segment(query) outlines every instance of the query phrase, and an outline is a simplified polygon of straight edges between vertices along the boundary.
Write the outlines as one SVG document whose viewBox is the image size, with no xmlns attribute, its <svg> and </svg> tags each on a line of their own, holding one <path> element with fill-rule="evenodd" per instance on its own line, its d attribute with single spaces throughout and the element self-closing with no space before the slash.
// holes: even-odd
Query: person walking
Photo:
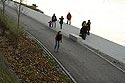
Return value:
<svg viewBox="0 0 125 83">
<path fill-rule="evenodd" d="M 90 35 L 90 27 L 91 23 L 89 19 L 86 25 L 87 25 L 87 34 Z"/>
<path fill-rule="evenodd" d="M 62 15 L 60 19 L 59 17 L 60 23 L 59 21 L 60 25 L 60 29 L 62 29 L 63 21 L 64 19 Z"/>
<path fill-rule="evenodd" d="M 70 11 L 67 15 L 67 24 L 71 25 L 71 21 L 72 15 L 71 17 Z"/>
<path fill-rule="evenodd" d="M 52 21 L 51 20 L 48 22 L 50 28 L 51 26 L 52 28 Z"/>
<path fill-rule="evenodd" d="M 52 19 L 52 27 L 56 28 L 56 24 L 57 18 L 55 14 L 53 14 Z"/>
<path fill-rule="evenodd" d="M 82 26 L 82 28 L 80 30 L 80 35 L 85 41 L 86 37 L 87 31 L 86 21 L 83 21 Z"/>
<path fill-rule="evenodd" d="M 59 31 L 56 36 L 55 39 L 55 44 L 54 51 L 58 50 L 56 51 L 58 52 L 60 45 L 61 42 L 62 44 L 62 36 L 61 31 Z"/>
</svg>

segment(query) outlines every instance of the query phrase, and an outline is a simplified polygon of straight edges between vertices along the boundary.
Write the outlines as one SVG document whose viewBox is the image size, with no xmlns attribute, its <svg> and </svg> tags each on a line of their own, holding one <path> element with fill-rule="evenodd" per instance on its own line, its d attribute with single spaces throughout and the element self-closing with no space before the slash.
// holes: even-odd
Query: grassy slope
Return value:
<svg viewBox="0 0 125 83">
<path fill-rule="evenodd" d="M 42 56 L 44 54 L 40 54 L 41 50 L 37 46 L 35 42 L 31 42 L 30 39 L 20 37 L 19 40 L 21 41 L 17 43 L 19 44 L 18 46 L 20 47 L 16 48 L 14 47 L 15 45 L 13 41 L 16 37 L 17 40 L 16 34 L 17 36 L 17 28 L 15 23 L 10 19 L 6 17 L 3 17 L 0 11 L 0 26 L 10 32 L 3 36 L 4 37 L 0 36 L 0 50 L 4 52 L 5 55 L 4 56 L 7 61 L 7 64 L 9 64 L 13 70 L 23 83 L 31 83 L 32 80 L 32 83 L 53 83 L 72 83 L 72 81 L 60 71 L 59 70 L 57 66 L 47 58 Z M 4 59 L 2 57 L 0 53 L 0 83 L 19 83 L 14 75 L 9 69 L 10 69 L 5 63 Z M 18 32 L 18 36 L 20 31 L 20 29 Z M 27 61 L 29 64 L 26 65 Z M 38 50 L 36 49 L 39 49 L 39 52 L 37 52 Z M 34 64 L 31 63 L 34 62 Z M 10 41 L 11 39 L 12 41 Z M 19 56 L 20 55 L 22 56 Z M 29 65 L 30 64 L 32 65 Z"/>
<path fill-rule="evenodd" d="M 7 65 L 3 55 L 2 55 L 0 51 L 0 83 L 20 83 L 17 79 L 15 75 L 8 69 L 10 69 Z M 0 36 L 0 46 L 2 43 L 3 37 Z M 1 14 L 1 8 L 0 11 L 0 23 L 2 19 L 3 20 L 1 17 L 2 17 Z M 2 26 L 4 24 L 2 21 Z M 1 26 L 1 22 L 0 25 Z M 0 28 L 1 28 L 2 27 L 0 27 Z"/>
<path fill-rule="evenodd" d="M 7 65 L 6 65 L 3 57 L 1 53 L 0 56 L 0 83 L 20 83 L 12 73 L 11 71 L 10 73 L 10 71 Z"/>
</svg>

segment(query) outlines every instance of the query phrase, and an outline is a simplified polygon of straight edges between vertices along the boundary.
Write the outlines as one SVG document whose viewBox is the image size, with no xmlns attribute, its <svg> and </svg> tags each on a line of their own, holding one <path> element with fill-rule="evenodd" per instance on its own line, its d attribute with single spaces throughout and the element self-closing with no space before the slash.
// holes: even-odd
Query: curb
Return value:
<svg viewBox="0 0 125 83">
<path fill-rule="evenodd" d="M 114 64 L 109 60 L 104 57 L 96 52 L 90 48 L 85 44 L 81 42 L 77 42 L 89 50 L 94 53 L 101 58 L 106 61 L 113 66 L 122 72 L 125 73 L 125 71 L 121 68 Z"/>
<path fill-rule="evenodd" d="M 62 70 L 73 82 L 74 83 L 78 83 L 76 81 L 70 74 L 64 67 L 54 56 L 42 43 L 35 37 L 29 32 L 24 29 L 25 32 L 38 43 L 45 51 L 49 56 L 50 57 L 56 61 Z"/>
</svg>

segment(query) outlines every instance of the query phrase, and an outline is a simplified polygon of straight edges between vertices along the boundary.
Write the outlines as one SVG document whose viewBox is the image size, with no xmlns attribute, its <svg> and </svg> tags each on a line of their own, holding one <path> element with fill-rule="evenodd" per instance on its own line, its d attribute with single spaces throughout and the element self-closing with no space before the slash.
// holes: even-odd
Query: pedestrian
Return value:
<svg viewBox="0 0 125 83">
<path fill-rule="evenodd" d="M 71 25 L 71 21 L 72 15 L 71 17 L 70 11 L 67 15 L 67 24 Z"/>
<path fill-rule="evenodd" d="M 85 41 L 86 37 L 87 31 L 86 21 L 83 21 L 82 26 L 82 28 L 80 30 L 80 35 Z"/>
<path fill-rule="evenodd" d="M 64 19 L 62 15 L 60 19 L 59 17 L 60 23 L 59 21 L 60 25 L 60 29 L 62 29 L 63 19 L 64 21 Z"/>
<path fill-rule="evenodd" d="M 57 18 L 55 14 L 53 14 L 52 19 L 52 27 L 56 28 L 56 24 Z"/>
<path fill-rule="evenodd" d="M 48 23 L 50 28 L 52 25 L 52 21 L 50 20 Z"/>
<path fill-rule="evenodd" d="M 86 25 L 87 25 L 87 34 L 90 35 L 90 27 L 91 23 L 89 19 Z"/>
<path fill-rule="evenodd" d="M 59 31 L 56 36 L 55 39 L 55 44 L 54 51 L 58 50 L 56 51 L 58 52 L 60 45 L 61 42 L 62 44 L 62 36 L 61 31 Z"/>
</svg>

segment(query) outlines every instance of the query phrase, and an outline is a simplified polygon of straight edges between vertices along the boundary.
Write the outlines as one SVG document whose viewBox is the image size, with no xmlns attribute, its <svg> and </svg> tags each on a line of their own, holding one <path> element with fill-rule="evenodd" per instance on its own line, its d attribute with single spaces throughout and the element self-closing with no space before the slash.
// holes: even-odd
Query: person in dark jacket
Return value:
<svg viewBox="0 0 125 83">
<path fill-rule="evenodd" d="M 54 52 L 56 49 L 58 53 L 58 51 L 60 46 L 60 44 L 62 41 L 62 36 L 61 31 L 59 31 L 56 36 L 55 39 L 55 43 Z"/>
<path fill-rule="evenodd" d="M 87 25 L 87 34 L 90 35 L 90 27 L 91 23 L 89 19 L 86 25 Z"/>
<path fill-rule="evenodd" d="M 86 21 L 83 21 L 82 26 L 82 28 L 80 30 L 80 35 L 85 41 L 86 37 L 87 31 Z"/>
<path fill-rule="evenodd" d="M 52 19 L 52 27 L 55 27 L 56 29 L 56 24 L 57 18 L 55 14 L 53 14 Z"/>
<path fill-rule="evenodd" d="M 71 25 L 69 24 L 71 24 L 71 20 L 72 16 L 71 17 L 70 11 L 67 15 L 67 24 Z"/>
<path fill-rule="evenodd" d="M 50 28 L 52 25 L 52 21 L 49 21 L 48 23 Z"/>
<path fill-rule="evenodd" d="M 64 19 L 62 15 L 60 19 L 59 17 L 60 23 L 59 21 L 60 25 L 60 29 L 62 29 L 63 19 L 64 21 Z"/>
</svg>

